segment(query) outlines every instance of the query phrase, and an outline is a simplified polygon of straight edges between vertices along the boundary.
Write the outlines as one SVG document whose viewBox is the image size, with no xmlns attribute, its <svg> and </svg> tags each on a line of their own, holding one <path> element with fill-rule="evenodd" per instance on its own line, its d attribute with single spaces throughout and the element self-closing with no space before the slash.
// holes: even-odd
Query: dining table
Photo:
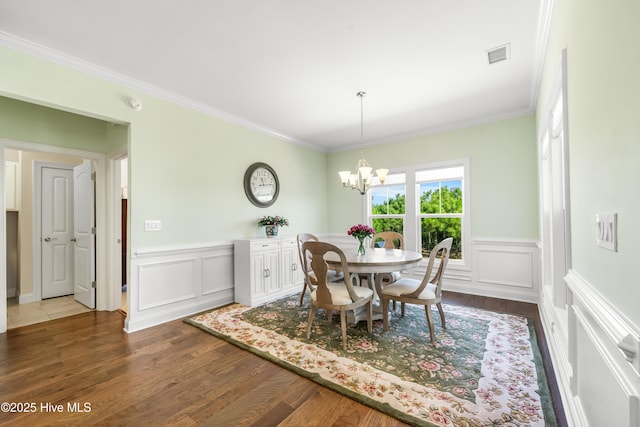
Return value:
<svg viewBox="0 0 640 427">
<path fill-rule="evenodd" d="M 376 274 L 383 273 L 392 273 L 406 270 L 410 270 L 416 267 L 423 257 L 421 253 L 412 251 L 397 249 L 375 248 L 367 248 L 364 254 L 359 254 L 352 248 L 348 248 L 343 250 L 347 262 L 347 266 L 349 274 L 357 277 L 356 283 L 360 283 L 360 276 L 365 276 L 367 279 L 367 285 L 374 291 L 374 298 L 373 319 L 376 320 L 382 319 L 382 311 L 378 299 L 374 281 Z M 342 267 L 339 256 L 335 253 L 327 253 L 324 258 L 330 269 L 341 271 Z M 353 323 L 356 323 L 361 320 L 366 320 L 366 314 L 363 310 L 354 314 Z"/>
</svg>

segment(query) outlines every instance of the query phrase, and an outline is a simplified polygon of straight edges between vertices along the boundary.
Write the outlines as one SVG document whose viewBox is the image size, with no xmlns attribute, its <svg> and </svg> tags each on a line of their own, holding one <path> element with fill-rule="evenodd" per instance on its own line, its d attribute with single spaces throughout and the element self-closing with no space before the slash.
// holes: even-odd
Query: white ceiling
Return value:
<svg viewBox="0 0 640 427">
<path fill-rule="evenodd" d="M 355 93 L 364 90 L 364 138 L 366 146 L 404 137 L 417 136 L 530 113 L 534 110 L 541 62 L 541 0 L 320 0 L 92 0 L 0 0 L 0 43 L 37 54 L 219 116 L 297 142 L 332 152 L 360 145 L 360 100 Z M 486 50 L 510 43 L 510 60 L 488 66 Z"/>
</svg>

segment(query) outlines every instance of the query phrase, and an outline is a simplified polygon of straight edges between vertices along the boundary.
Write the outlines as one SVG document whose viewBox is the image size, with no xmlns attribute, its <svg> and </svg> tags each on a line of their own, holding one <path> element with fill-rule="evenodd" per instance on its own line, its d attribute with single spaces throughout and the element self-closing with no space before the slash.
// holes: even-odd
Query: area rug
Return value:
<svg viewBox="0 0 640 427">
<path fill-rule="evenodd" d="M 298 295 L 293 296 L 252 309 L 237 303 L 185 319 L 188 323 L 358 401 L 390 415 L 408 424 L 423 426 L 551 426 L 557 425 L 544 372 L 531 321 L 525 317 L 451 305 L 443 305 L 446 318 L 446 329 L 441 327 L 437 310 L 434 314 L 437 344 L 431 345 L 423 307 L 407 306 L 405 317 L 400 317 L 399 311 L 391 313 L 389 330 L 384 333 L 381 321 L 375 322 L 373 333 L 368 335 L 365 321 L 349 327 L 347 351 L 342 350 L 339 314 L 329 320 L 325 311 L 317 312 L 310 340 L 306 338 L 309 300 L 300 308 Z"/>
</svg>

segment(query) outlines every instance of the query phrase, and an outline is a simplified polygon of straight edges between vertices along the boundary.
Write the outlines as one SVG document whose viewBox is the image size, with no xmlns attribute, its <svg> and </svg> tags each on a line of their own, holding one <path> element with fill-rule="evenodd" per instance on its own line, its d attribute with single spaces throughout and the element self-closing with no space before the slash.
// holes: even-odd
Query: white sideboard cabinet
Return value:
<svg viewBox="0 0 640 427">
<path fill-rule="evenodd" d="M 248 239 L 234 241 L 234 265 L 235 301 L 248 306 L 257 306 L 280 298 L 289 294 L 302 291 L 304 277 L 300 267 L 295 238 L 282 238 Z"/>
</svg>

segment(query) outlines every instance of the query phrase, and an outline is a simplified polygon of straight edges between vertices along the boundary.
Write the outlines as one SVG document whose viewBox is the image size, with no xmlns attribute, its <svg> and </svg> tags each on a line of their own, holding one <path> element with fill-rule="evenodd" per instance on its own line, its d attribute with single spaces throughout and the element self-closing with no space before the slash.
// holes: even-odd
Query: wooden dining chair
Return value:
<svg viewBox="0 0 640 427">
<path fill-rule="evenodd" d="M 314 235 L 310 233 L 301 233 L 297 235 L 297 242 L 298 252 L 301 268 L 303 269 L 304 277 L 304 281 L 303 288 L 300 299 L 300 306 L 302 306 L 307 289 L 311 292 L 315 289 L 315 276 L 312 270 L 309 273 L 310 281 L 307 277 L 306 267 L 307 263 L 303 260 L 302 245 L 308 241 L 319 241 L 319 239 Z M 342 272 L 340 272 L 333 270 L 329 270 L 328 274 L 330 283 L 341 280 L 343 276 Z"/>
<path fill-rule="evenodd" d="M 445 328 L 445 318 L 441 303 L 442 285 L 443 274 L 448 262 L 453 239 L 448 237 L 439 243 L 431 250 L 426 271 L 422 280 L 417 280 L 404 277 L 389 284 L 384 283 L 381 276 L 376 279 L 376 289 L 381 302 L 383 317 L 383 329 L 388 331 L 388 308 L 390 300 L 401 302 L 401 316 L 405 316 L 405 303 L 424 305 L 427 323 L 429 328 L 431 343 L 435 343 L 435 337 L 433 321 L 431 310 L 431 305 L 436 305 L 441 318 L 442 327 Z M 436 272 L 432 274 L 437 258 L 439 262 Z"/>
<path fill-rule="evenodd" d="M 404 238 L 402 234 L 398 232 L 392 231 L 383 231 L 374 235 L 371 241 L 372 248 L 381 247 L 388 249 L 404 249 Z"/>
<path fill-rule="evenodd" d="M 315 313 L 318 308 L 325 309 L 330 320 L 332 311 L 339 311 L 340 315 L 342 338 L 342 348 L 346 351 L 347 337 L 346 329 L 347 325 L 346 312 L 366 305 L 368 333 L 372 333 L 372 310 L 373 290 L 367 287 L 355 286 L 351 283 L 352 279 L 357 281 L 357 277 L 349 274 L 347 261 L 343 251 L 336 246 L 329 243 L 309 240 L 302 244 L 302 258 L 306 264 L 304 270 L 308 281 L 316 287 L 311 290 L 311 303 L 307 328 L 307 338 L 310 338 Z M 344 274 L 342 282 L 330 282 L 328 279 L 330 271 L 324 257 L 326 253 L 334 252 L 340 258 L 341 270 Z"/>
<path fill-rule="evenodd" d="M 374 235 L 371 242 L 373 248 L 380 247 L 388 249 L 400 249 L 404 250 L 404 237 L 401 233 L 394 231 L 383 231 Z M 389 283 L 399 280 L 402 276 L 400 271 L 387 273 L 381 273 L 383 281 Z M 393 309 L 396 310 L 396 303 L 394 299 L 393 304 Z"/>
</svg>

